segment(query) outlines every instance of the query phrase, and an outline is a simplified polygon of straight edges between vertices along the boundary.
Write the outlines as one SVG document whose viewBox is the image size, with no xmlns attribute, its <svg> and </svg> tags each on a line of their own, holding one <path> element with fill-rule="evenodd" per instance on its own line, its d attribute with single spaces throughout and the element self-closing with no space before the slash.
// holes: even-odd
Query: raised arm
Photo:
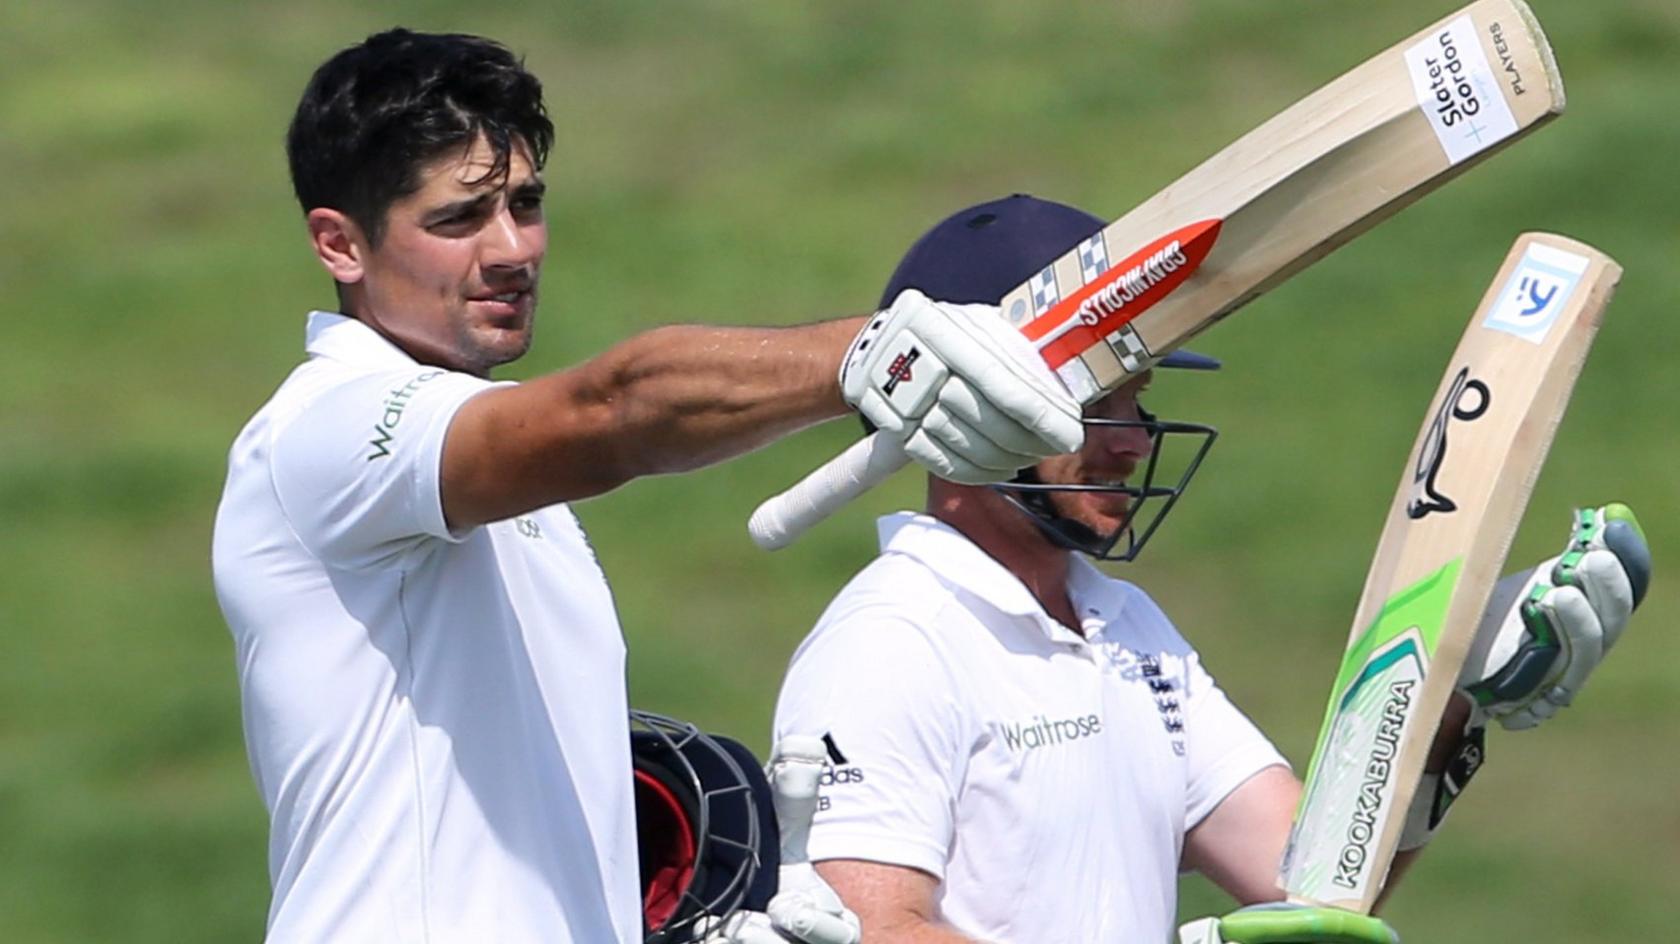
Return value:
<svg viewBox="0 0 1680 944">
<path fill-rule="evenodd" d="M 485 391 L 462 406 L 450 426 L 442 459 L 443 504 L 447 520 L 456 529 L 503 519 L 546 505 L 600 494 L 638 476 L 689 470 L 739 455 L 796 430 L 847 412 L 836 381 L 841 355 L 865 319 L 855 318 L 790 328 L 661 327 L 630 338 L 586 363 L 514 386 Z"/>
<path fill-rule="evenodd" d="M 886 309 L 871 316 L 790 328 L 665 327 L 633 337 L 587 363 L 522 385 L 483 392 L 462 406 L 453 418 L 444 445 L 441 475 L 445 518 L 454 529 L 502 519 L 552 503 L 597 495 L 640 475 L 688 470 L 740 454 L 807 425 L 842 414 L 849 404 L 901 443 L 905 452 L 942 476 L 968 482 L 1001 481 L 1044 456 L 1074 451 L 1083 441 L 1080 408 L 1032 347 L 991 305 L 942 305 L 908 289 Z"/>
<path fill-rule="evenodd" d="M 1630 509 L 1616 504 L 1577 511 L 1565 552 L 1532 568 L 1506 577 L 1495 589 L 1460 681 L 1462 692 L 1448 703 L 1425 766 L 1426 779 L 1415 798 L 1378 907 L 1395 888 L 1483 758 L 1481 730 L 1491 719 L 1517 731 L 1538 725 L 1572 702 L 1584 683 L 1622 633 L 1631 614 L 1648 589 L 1652 567 L 1648 545 Z M 1201 872 L 1245 905 L 1280 899 L 1275 875 L 1302 784 L 1282 766 L 1265 769 L 1233 791 L 1185 837 L 1183 865 Z"/>
</svg>

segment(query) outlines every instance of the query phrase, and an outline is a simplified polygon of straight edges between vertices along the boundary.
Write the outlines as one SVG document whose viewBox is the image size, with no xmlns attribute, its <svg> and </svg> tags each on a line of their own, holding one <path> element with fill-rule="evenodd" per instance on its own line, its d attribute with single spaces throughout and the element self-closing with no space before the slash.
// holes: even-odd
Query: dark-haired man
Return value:
<svg viewBox="0 0 1680 944">
<path fill-rule="evenodd" d="M 881 519 L 881 553 L 838 594 L 794 656 L 776 709 L 775 736 L 823 736 L 835 768 L 809 838 L 818 871 L 858 916 L 870 944 L 1162 942 L 1172 933 L 1179 871 L 1199 870 L 1249 909 L 1185 926 L 1185 942 L 1393 944 L 1393 932 L 1382 921 L 1329 909 L 1267 907 L 1282 895 L 1274 881 L 1301 786 L 1266 737 L 1227 699 L 1190 644 L 1143 589 L 1100 572 L 1084 558 L 1130 561 L 1186 486 L 1213 434 L 1208 426 L 1160 421 L 1141 405 L 1153 375 L 1146 371 L 1087 408 L 1084 447 L 1039 463 L 1011 482 L 983 488 L 930 479 L 925 512 Z M 1436 826 L 1434 800 L 1450 801 L 1480 755 L 1480 729 L 1493 717 L 1508 727 L 1531 727 L 1568 703 L 1619 633 L 1649 581 L 1649 553 L 1630 512 L 1613 505 L 1580 514 L 1563 558 L 1502 582 L 1463 682 L 1482 693 L 1475 712 L 1460 702 L 1442 725 L 1429 789 L 1421 789 L 1401 845 L 1416 851 Z M 957 303 L 995 300 L 1102 226 L 1101 220 L 1072 207 L 1018 195 L 961 210 L 935 226 L 910 249 L 888 284 L 889 298 L 910 287 Z M 1181 353 L 1161 361 L 1161 385 L 1186 382 L 1177 368 L 1212 368 L 1218 363 Z M 1543 671 L 1502 688 L 1480 684 L 1524 656 Z M 1171 474 L 1159 461 L 1189 440 Z M 1457 778 L 1438 776 L 1460 758 Z"/>
<path fill-rule="evenodd" d="M 492 382 L 488 372 L 528 350 L 546 241 L 540 172 L 553 136 L 537 82 L 503 46 L 477 37 L 389 31 L 337 54 L 317 70 L 300 100 L 286 146 L 314 253 L 336 283 L 338 311 L 309 314 L 306 359 L 247 424 L 233 446 L 212 549 L 217 594 L 235 639 L 250 763 L 271 817 L 271 941 L 455 941 L 632 942 L 642 937 L 622 635 L 604 577 L 566 502 L 602 493 L 636 476 L 686 470 L 738 454 L 855 406 L 933 470 L 969 481 L 993 480 L 1081 441 L 1078 408 L 1024 341 L 988 308 L 941 306 L 912 291 L 875 316 L 781 329 L 670 326 L 633 337 L 588 362 L 520 384 Z M 849 944 L 856 922 L 816 885 L 789 891 L 767 919 L 726 923 L 724 937 L 796 936 L 816 944 Z M 917 384 L 890 385 L 890 355 L 914 344 L 922 357 Z"/>
</svg>

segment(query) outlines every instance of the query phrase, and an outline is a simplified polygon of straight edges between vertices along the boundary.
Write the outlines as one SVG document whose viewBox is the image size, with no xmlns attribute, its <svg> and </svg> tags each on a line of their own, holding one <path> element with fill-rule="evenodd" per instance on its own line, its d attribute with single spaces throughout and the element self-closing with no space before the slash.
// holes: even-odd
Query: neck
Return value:
<svg viewBox="0 0 1680 944">
<path fill-rule="evenodd" d="M 982 486 L 961 486 L 934 480 L 930 488 L 927 513 L 959 531 L 1022 582 L 1049 616 L 1076 632 L 1081 630 L 1067 591 L 1067 582 L 1071 553 L 1051 543 L 1030 519 L 992 490 Z"/>
</svg>

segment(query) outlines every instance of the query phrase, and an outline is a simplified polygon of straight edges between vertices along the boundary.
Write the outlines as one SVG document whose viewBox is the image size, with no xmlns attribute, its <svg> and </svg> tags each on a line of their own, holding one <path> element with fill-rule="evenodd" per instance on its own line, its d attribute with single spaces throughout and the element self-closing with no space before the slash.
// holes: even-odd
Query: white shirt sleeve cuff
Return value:
<svg viewBox="0 0 1680 944">
<path fill-rule="evenodd" d="M 838 859 L 852 859 L 914 868 L 927 873 L 942 881 L 945 867 L 945 850 L 930 843 L 899 835 L 864 833 L 849 833 L 836 836 L 831 828 L 811 837 L 809 845 L 810 858 L 814 861 Z"/>
<path fill-rule="evenodd" d="M 1206 773 L 1207 788 L 1202 792 L 1202 800 L 1187 811 L 1186 830 L 1192 829 L 1208 816 L 1235 790 L 1262 770 L 1274 766 L 1290 767 L 1287 761 L 1269 742 L 1251 744 L 1227 754 Z"/>
</svg>

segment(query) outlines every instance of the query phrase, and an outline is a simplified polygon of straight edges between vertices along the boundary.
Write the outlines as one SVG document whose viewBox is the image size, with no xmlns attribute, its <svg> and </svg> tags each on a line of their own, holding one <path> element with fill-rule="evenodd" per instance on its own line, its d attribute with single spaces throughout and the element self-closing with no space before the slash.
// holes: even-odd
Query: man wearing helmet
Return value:
<svg viewBox="0 0 1680 944">
<path fill-rule="evenodd" d="M 1162 941 L 1171 933 L 1180 870 L 1199 870 L 1249 909 L 1185 928 L 1196 940 L 1388 942 L 1394 934 L 1382 921 L 1317 909 L 1276 910 L 1275 875 L 1301 785 L 1271 743 L 1224 695 L 1192 647 L 1142 589 L 1104 574 L 1083 558 L 1131 560 L 1184 490 L 1214 435 L 1208 427 L 1156 420 L 1140 403 L 1151 383 L 1181 370 L 1218 367 L 1211 359 L 1179 352 L 1087 408 L 1084 447 L 1037 463 L 1006 484 L 974 487 L 930 479 L 925 513 L 889 515 L 880 524 L 882 553 L 841 591 L 794 656 L 777 705 L 775 735 L 820 735 L 834 768 L 811 834 L 811 856 L 875 943 Z M 1533 597 L 1570 646 L 1551 653 L 1550 682 L 1475 709 L 1455 699 L 1402 843 L 1408 861 L 1439 821 L 1428 807 L 1456 796 L 1480 754 L 1480 731 L 1491 717 L 1510 727 L 1532 726 L 1565 703 L 1616 637 L 1649 580 L 1649 553 L 1625 507 L 1589 514 L 1572 538 L 1591 546 L 1577 585 L 1553 586 L 1550 563 L 1501 583 L 1465 683 L 1494 675 L 1529 638 L 1511 602 Z M 1018 195 L 965 209 L 938 224 L 912 247 L 888 284 L 887 298 L 912 287 L 947 302 L 991 303 L 1102 225 L 1100 220 L 1070 207 Z"/>
</svg>

